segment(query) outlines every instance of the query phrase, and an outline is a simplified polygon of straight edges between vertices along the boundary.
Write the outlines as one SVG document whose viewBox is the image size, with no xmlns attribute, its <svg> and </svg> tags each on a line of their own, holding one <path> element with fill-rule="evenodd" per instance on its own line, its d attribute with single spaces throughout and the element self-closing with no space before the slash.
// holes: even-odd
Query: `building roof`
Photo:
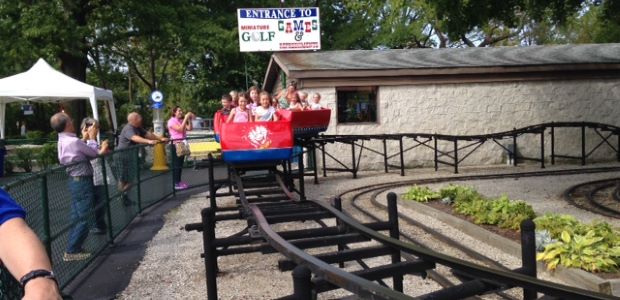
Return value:
<svg viewBox="0 0 620 300">
<path fill-rule="evenodd" d="M 306 78 L 325 78 L 409 75 L 469 74 L 495 72 L 514 72 L 573 69 L 581 64 L 581 69 L 595 69 L 606 68 L 611 65 L 620 66 L 620 44 L 582 44 L 576 45 L 533 46 L 527 47 L 449 48 L 433 49 L 435 48 L 386 50 L 352 50 L 305 52 L 282 52 L 273 54 L 265 80 L 265 85 L 270 84 L 270 78 L 274 80 L 278 70 L 284 71 L 289 78 L 301 79 Z"/>
</svg>

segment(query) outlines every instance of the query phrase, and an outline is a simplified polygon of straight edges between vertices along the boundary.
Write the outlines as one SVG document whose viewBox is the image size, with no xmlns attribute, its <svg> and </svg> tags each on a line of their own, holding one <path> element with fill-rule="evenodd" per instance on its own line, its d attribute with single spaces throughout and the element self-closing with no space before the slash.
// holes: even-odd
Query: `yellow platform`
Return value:
<svg viewBox="0 0 620 300">
<path fill-rule="evenodd" d="M 210 153 L 215 157 L 219 156 L 221 152 L 221 145 L 216 142 L 190 142 L 189 144 L 190 152 L 190 156 L 195 159 L 206 159 Z"/>
</svg>

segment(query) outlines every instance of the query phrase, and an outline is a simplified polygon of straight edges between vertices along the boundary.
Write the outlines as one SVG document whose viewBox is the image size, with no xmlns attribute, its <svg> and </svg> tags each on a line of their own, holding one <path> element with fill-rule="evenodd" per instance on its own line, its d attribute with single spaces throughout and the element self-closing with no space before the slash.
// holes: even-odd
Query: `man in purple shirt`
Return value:
<svg viewBox="0 0 620 300">
<path fill-rule="evenodd" d="M 94 149 L 90 147 L 82 140 L 77 137 L 75 133 L 75 128 L 71 119 L 66 113 L 57 113 L 51 117 L 50 123 L 52 128 L 58 132 L 58 156 L 60 164 L 65 165 L 69 178 L 69 189 L 71 193 L 71 221 L 74 225 L 69 235 L 68 245 L 63 258 L 66 261 L 83 260 L 89 258 L 91 254 L 82 249 L 82 245 L 88 235 L 88 221 L 89 213 L 93 207 L 94 199 L 93 172 L 92 167 L 89 160 L 97 157 L 99 153 Z M 89 132 L 96 130 L 92 127 L 84 129 L 83 135 L 90 138 L 94 138 L 97 134 Z M 101 154 L 108 149 L 101 149 Z"/>
</svg>

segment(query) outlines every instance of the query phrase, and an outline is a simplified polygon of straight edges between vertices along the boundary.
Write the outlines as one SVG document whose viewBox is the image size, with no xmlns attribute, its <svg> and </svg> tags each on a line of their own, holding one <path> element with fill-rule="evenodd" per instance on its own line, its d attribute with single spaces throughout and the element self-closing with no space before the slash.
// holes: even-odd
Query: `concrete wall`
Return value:
<svg viewBox="0 0 620 300">
<path fill-rule="evenodd" d="M 332 87 L 307 89 L 308 92 L 318 92 L 322 94 L 322 104 L 334 110 L 327 134 L 371 134 L 412 132 L 463 135 L 473 135 L 499 132 L 551 121 L 586 121 L 620 125 L 620 79 L 608 80 L 523 81 L 523 82 L 395 86 L 380 86 L 378 92 L 378 123 L 366 124 L 337 124 L 336 113 L 336 88 Z M 556 133 L 556 154 L 580 155 L 581 151 L 580 129 L 558 129 Z M 464 165 L 494 164 L 501 163 L 506 158 L 501 148 L 493 143 L 486 143 L 476 153 L 465 160 Z M 408 166 L 432 165 L 433 154 L 431 150 L 419 148 L 406 153 L 405 160 Z M 518 139 L 518 151 L 526 156 L 539 157 L 540 136 L 523 136 Z M 366 152 L 362 159 L 361 169 L 382 167 L 383 161 L 381 156 Z M 328 145 L 329 153 L 334 153 L 345 162 L 351 162 L 351 147 Z M 609 160 L 615 157 L 609 148 L 597 150 L 591 160 Z M 588 151 L 602 140 L 593 131 L 587 130 Z M 390 142 L 389 147 L 392 154 L 398 151 L 398 142 Z M 382 150 L 382 143 L 365 143 L 375 150 Z M 548 158 L 550 147 L 550 139 L 547 133 L 545 150 Z M 446 150 L 452 147 L 452 143 L 440 143 Z M 410 141 L 405 141 L 405 148 L 415 145 Z M 617 147 L 617 140 L 614 136 L 610 143 Z M 334 166 L 328 158 L 328 165 Z M 398 156 L 392 160 L 397 163 Z"/>
</svg>

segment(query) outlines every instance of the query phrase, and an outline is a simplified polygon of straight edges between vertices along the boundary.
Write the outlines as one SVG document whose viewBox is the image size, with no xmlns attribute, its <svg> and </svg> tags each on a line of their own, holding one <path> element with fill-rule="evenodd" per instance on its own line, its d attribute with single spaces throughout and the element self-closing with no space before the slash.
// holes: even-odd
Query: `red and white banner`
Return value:
<svg viewBox="0 0 620 300">
<path fill-rule="evenodd" d="M 221 124 L 220 133 L 221 145 L 223 151 L 230 150 L 261 150 L 283 148 L 291 148 L 293 145 L 293 137 L 290 122 L 282 121 L 280 122 L 260 122 L 238 123 L 225 123 Z"/>
</svg>

